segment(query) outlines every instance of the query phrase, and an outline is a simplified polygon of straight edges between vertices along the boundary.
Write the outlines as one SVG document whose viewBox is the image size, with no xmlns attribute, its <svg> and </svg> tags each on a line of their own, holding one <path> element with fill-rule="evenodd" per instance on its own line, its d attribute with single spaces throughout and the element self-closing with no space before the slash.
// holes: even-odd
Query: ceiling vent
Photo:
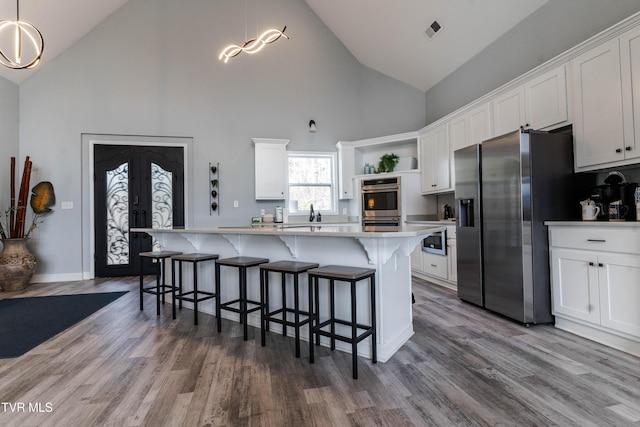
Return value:
<svg viewBox="0 0 640 427">
<path fill-rule="evenodd" d="M 441 25 L 436 21 L 434 20 L 432 24 L 426 29 L 425 33 L 429 39 L 433 39 L 442 29 Z"/>
</svg>

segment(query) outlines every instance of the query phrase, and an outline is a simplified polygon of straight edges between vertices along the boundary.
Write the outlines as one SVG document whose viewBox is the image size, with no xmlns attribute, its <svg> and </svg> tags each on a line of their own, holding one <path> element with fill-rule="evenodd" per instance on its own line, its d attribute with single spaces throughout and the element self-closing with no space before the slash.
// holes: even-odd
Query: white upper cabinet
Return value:
<svg viewBox="0 0 640 427">
<path fill-rule="evenodd" d="M 562 65 L 531 80 L 524 85 L 525 101 L 525 120 L 529 127 L 536 130 L 545 129 L 561 124 L 565 124 L 568 120 L 568 116 L 565 66 Z"/>
<path fill-rule="evenodd" d="M 625 145 L 624 149 L 625 159 L 637 159 L 640 155 L 640 27 L 631 30 L 622 35 L 620 39 L 621 70 L 624 123 L 624 135 Z"/>
<path fill-rule="evenodd" d="M 478 106 L 473 109 L 468 113 L 469 129 L 469 145 L 479 144 L 495 135 L 492 129 L 491 110 L 489 102 Z"/>
<path fill-rule="evenodd" d="M 467 147 L 471 145 L 479 144 L 492 137 L 491 128 L 490 104 L 486 103 L 480 105 L 453 118 L 449 122 L 449 142 L 450 152 L 449 156 L 450 162 L 450 177 L 451 181 L 450 186 L 453 190 L 455 187 L 455 175 L 454 152 L 459 149 Z"/>
<path fill-rule="evenodd" d="M 528 127 L 525 117 L 524 89 L 521 85 L 514 89 L 498 96 L 493 101 L 493 125 L 496 136 L 502 135 L 506 133 L 514 131 L 522 127 Z"/>
<path fill-rule="evenodd" d="M 355 147 L 338 142 L 336 145 L 338 149 L 338 161 L 339 183 L 339 199 L 352 199 L 354 194 L 355 163 Z"/>
<path fill-rule="evenodd" d="M 450 149 L 452 153 L 459 149 L 464 148 L 472 144 L 471 143 L 469 124 L 469 118 L 468 114 L 464 114 L 449 121 L 449 141 Z"/>
<path fill-rule="evenodd" d="M 577 57 L 571 61 L 574 105 L 573 129 L 576 141 L 576 168 L 588 167 L 624 159 L 624 149 L 625 145 L 624 134 L 622 91 L 619 42 L 616 38 L 592 49 Z"/>
<path fill-rule="evenodd" d="M 449 138 L 450 156 L 449 154 L 450 164 L 451 187 L 455 189 L 455 177 L 454 152 L 459 149 L 464 148 L 471 145 L 471 141 L 469 127 L 469 118 L 468 114 L 464 114 L 449 121 Z"/>
<path fill-rule="evenodd" d="M 285 200 L 287 181 L 287 165 L 286 146 L 290 140 L 280 139 L 252 138 L 255 146 L 255 200 Z"/>
<path fill-rule="evenodd" d="M 565 66 L 563 65 L 534 78 L 519 86 L 494 98 L 493 103 L 493 115 L 494 135 L 497 136 L 514 131 L 522 127 L 540 130 L 547 129 L 568 122 Z"/>
<path fill-rule="evenodd" d="M 419 140 L 420 148 L 421 188 L 423 194 L 428 193 L 447 191 L 451 189 L 450 178 L 450 167 L 448 129 L 447 123 L 435 127 L 420 134 Z"/>
</svg>

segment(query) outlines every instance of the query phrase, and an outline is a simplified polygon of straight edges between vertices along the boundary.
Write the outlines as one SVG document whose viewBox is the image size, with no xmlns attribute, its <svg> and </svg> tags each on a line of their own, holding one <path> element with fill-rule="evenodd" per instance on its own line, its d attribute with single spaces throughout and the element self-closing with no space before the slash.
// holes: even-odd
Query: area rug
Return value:
<svg viewBox="0 0 640 427">
<path fill-rule="evenodd" d="M 24 298 L 13 298 L 0 300 L 0 358 L 13 358 L 18 357 L 47 340 L 77 323 L 128 292 L 120 292 L 98 293 Z"/>
</svg>

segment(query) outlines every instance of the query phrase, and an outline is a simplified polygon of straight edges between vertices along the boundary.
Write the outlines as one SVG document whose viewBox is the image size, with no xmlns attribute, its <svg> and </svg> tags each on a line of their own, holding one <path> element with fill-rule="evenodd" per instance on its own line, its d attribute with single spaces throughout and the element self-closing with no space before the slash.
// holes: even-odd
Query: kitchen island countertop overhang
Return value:
<svg viewBox="0 0 640 427">
<path fill-rule="evenodd" d="M 359 224 L 337 225 L 313 223 L 266 227 L 237 226 L 221 227 L 193 227 L 168 229 L 134 228 L 130 230 L 134 233 L 146 233 L 152 236 L 163 250 L 216 253 L 221 257 L 246 256 L 267 257 L 270 261 L 287 260 L 297 260 L 328 265 L 333 264 L 376 268 L 376 296 L 378 361 L 386 362 L 413 334 L 410 254 L 427 234 L 444 226 L 404 225 L 393 231 L 365 231 Z M 221 289 L 222 301 L 230 299 L 237 294 L 237 272 L 224 268 L 221 277 Z M 350 316 L 349 287 L 336 284 L 336 314 L 343 319 Z M 357 288 L 358 310 L 358 320 L 369 321 L 368 294 L 364 282 Z M 259 275 L 257 270 L 249 272 L 248 299 L 259 299 Z M 214 290 L 213 271 L 200 271 L 199 276 L 199 287 L 205 290 Z M 359 343 L 358 354 L 367 357 L 371 356 L 370 339 Z M 278 286 L 271 286 L 270 301 L 280 301 L 282 296 Z M 300 300 L 304 303 L 307 299 L 306 277 L 300 284 Z M 320 295 L 321 317 L 326 317 L 327 295 Z M 215 311 L 212 303 L 199 305 L 199 309 L 212 315 Z M 249 317 L 249 324 L 260 327 L 259 315 Z M 350 346 L 339 342 L 335 345 L 339 350 L 350 352 Z M 225 318 L 237 321 L 235 313 L 225 313 Z M 292 306 L 292 292 L 287 292 L 288 306 Z M 302 338 L 308 339 L 308 332 L 303 327 Z M 190 279 L 185 271 L 186 284 Z"/>
</svg>

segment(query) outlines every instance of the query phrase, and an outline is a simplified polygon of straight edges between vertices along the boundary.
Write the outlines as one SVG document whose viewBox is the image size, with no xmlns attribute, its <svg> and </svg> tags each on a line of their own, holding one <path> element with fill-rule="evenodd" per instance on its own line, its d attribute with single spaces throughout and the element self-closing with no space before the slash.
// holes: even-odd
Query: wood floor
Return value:
<svg viewBox="0 0 640 427">
<path fill-rule="evenodd" d="M 547 326 L 526 328 L 459 301 L 454 292 L 416 279 L 414 313 L 415 335 L 389 362 L 373 365 L 367 360 L 359 360 L 359 380 L 351 380 L 350 355 L 319 348 L 314 366 L 308 363 L 306 344 L 299 360 L 294 357 L 293 339 L 270 335 L 267 348 L 260 347 L 260 331 L 251 327 L 249 341 L 243 342 L 240 325 L 224 320 L 222 334 L 215 332 L 215 317 L 201 314 L 199 326 L 194 327 L 191 310 L 183 310 L 173 322 L 169 304 L 156 319 L 153 296 L 145 296 L 145 312 L 139 312 L 136 278 L 32 285 L 23 293 L 0 293 L 0 298 L 125 290 L 134 290 L 98 312 L 21 357 L 0 360 L 0 426 L 437 426 L 613 426 L 640 425 L 640 359 Z"/>
</svg>

